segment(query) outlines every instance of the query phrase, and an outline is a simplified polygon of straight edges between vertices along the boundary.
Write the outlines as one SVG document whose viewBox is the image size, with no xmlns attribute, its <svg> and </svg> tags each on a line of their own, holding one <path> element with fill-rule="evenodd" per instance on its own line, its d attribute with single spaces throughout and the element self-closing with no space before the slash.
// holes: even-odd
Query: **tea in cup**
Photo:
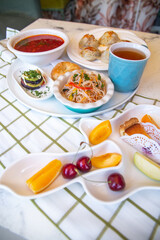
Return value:
<svg viewBox="0 0 160 240">
<path fill-rule="evenodd" d="M 148 60 L 150 56 L 150 52 L 147 47 L 136 43 L 126 42 L 120 42 L 112 45 L 109 50 L 109 62 L 108 75 L 112 81 L 115 87 L 115 90 L 119 92 L 129 92 L 135 90 L 138 86 L 145 67 Z"/>
</svg>

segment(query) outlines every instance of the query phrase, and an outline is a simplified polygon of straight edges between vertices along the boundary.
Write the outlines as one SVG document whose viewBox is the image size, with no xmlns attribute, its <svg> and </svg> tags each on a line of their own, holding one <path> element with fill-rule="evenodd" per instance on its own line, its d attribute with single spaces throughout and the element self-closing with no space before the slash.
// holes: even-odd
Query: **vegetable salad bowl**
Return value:
<svg viewBox="0 0 160 240">
<path fill-rule="evenodd" d="M 68 72 L 58 78 L 55 82 L 53 87 L 53 91 L 56 98 L 59 101 L 67 108 L 72 111 L 80 113 L 87 113 L 95 111 L 110 100 L 114 93 L 114 86 L 110 79 L 105 75 L 101 73 L 95 72 L 97 71 L 92 71 L 84 69 L 85 73 L 88 76 L 92 76 L 89 74 L 93 74 L 97 76 L 97 78 L 101 78 L 103 80 L 106 90 L 104 96 L 100 99 L 99 100 L 85 103 L 72 101 L 70 98 L 72 98 L 72 96 L 69 96 L 69 100 L 65 97 L 64 96 L 62 93 L 65 89 L 64 88 L 65 84 L 68 85 L 68 80 L 73 76 L 73 79 L 77 74 L 77 70 L 76 70 L 72 72 Z M 73 84 L 71 85 L 75 88 L 74 89 L 75 94 L 76 92 L 79 88 L 84 89 L 85 93 L 86 92 L 90 89 L 78 86 L 74 83 L 72 81 L 69 85 Z"/>
</svg>

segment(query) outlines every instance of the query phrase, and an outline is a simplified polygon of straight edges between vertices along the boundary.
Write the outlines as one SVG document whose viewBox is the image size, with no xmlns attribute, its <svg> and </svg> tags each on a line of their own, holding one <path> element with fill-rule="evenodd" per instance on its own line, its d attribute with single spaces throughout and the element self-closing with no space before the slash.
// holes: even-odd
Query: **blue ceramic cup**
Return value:
<svg viewBox="0 0 160 240">
<path fill-rule="evenodd" d="M 120 42 L 112 45 L 109 50 L 109 62 L 108 75 L 109 77 L 112 81 L 115 87 L 115 90 L 119 92 L 129 92 L 135 90 L 138 86 L 145 67 L 148 60 L 150 56 L 150 52 L 147 47 L 143 46 L 139 44 L 128 42 Z M 138 60 L 131 60 L 116 56 L 113 52 L 118 49 L 120 49 L 120 48 L 124 49 L 128 49 L 132 51 L 137 51 L 143 53 L 144 57 L 144 59 Z"/>
</svg>

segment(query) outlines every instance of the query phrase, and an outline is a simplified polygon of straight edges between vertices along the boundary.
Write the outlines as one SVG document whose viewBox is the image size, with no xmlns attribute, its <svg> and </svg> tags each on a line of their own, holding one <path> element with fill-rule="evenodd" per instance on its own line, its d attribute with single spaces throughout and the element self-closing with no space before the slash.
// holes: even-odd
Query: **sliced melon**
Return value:
<svg viewBox="0 0 160 240">
<path fill-rule="evenodd" d="M 160 165 L 159 165 L 147 157 L 138 152 L 137 151 L 134 155 L 134 163 L 137 168 L 147 176 L 151 178 L 152 179 L 160 181 Z"/>
</svg>

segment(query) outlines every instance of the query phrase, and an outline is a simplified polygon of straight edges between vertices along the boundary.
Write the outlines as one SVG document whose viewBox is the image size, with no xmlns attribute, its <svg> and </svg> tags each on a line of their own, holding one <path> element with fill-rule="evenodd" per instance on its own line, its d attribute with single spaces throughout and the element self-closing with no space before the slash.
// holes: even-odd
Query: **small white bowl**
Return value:
<svg viewBox="0 0 160 240">
<path fill-rule="evenodd" d="M 35 29 L 24 31 L 21 32 L 12 37 L 8 40 L 7 45 L 8 49 L 12 52 L 20 59 L 24 62 L 25 62 L 38 66 L 42 66 L 46 65 L 59 58 L 63 53 L 65 49 L 69 42 L 69 38 L 68 37 L 64 32 L 54 29 L 49 29 L 43 28 L 45 29 Z M 41 34 L 46 34 L 55 35 L 62 38 L 64 41 L 64 43 L 60 46 L 54 49 L 42 52 L 37 52 L 33 53 L 29 52 L 24 52 L 14 49 L 15 46 L 17 42 L 30 36 L 39 35 Z"/>
<path fill-rule="evenodd" d="M 67 82 L 70 76 L 78 71 L 76 70 L 72 72 L 68 72 L 63 75 L 62 75 L 54 82 L 53 91 L 55 96 L 57 100 L 61 102 L 64 106 L 72 111 L 80 113 L 87 113 L 95 111 L 110 100 L 114 93 L 114 86 L 110 79 L 105 75 L 101 73 L 100 74 L 103 80 L 105 81 L 106 85 L 106 95 L 101 99 L 95 102 L 91 103 L 76 103 L 68 100 L 64 97 L 62 96 L 61 91 L 64 86 Z M 98 75 L 99 73 L 95 71 L 91 71 L 86 69 L 84 69 L 87 73 L 91 73 L 91 72 Z"/>
</svg>

